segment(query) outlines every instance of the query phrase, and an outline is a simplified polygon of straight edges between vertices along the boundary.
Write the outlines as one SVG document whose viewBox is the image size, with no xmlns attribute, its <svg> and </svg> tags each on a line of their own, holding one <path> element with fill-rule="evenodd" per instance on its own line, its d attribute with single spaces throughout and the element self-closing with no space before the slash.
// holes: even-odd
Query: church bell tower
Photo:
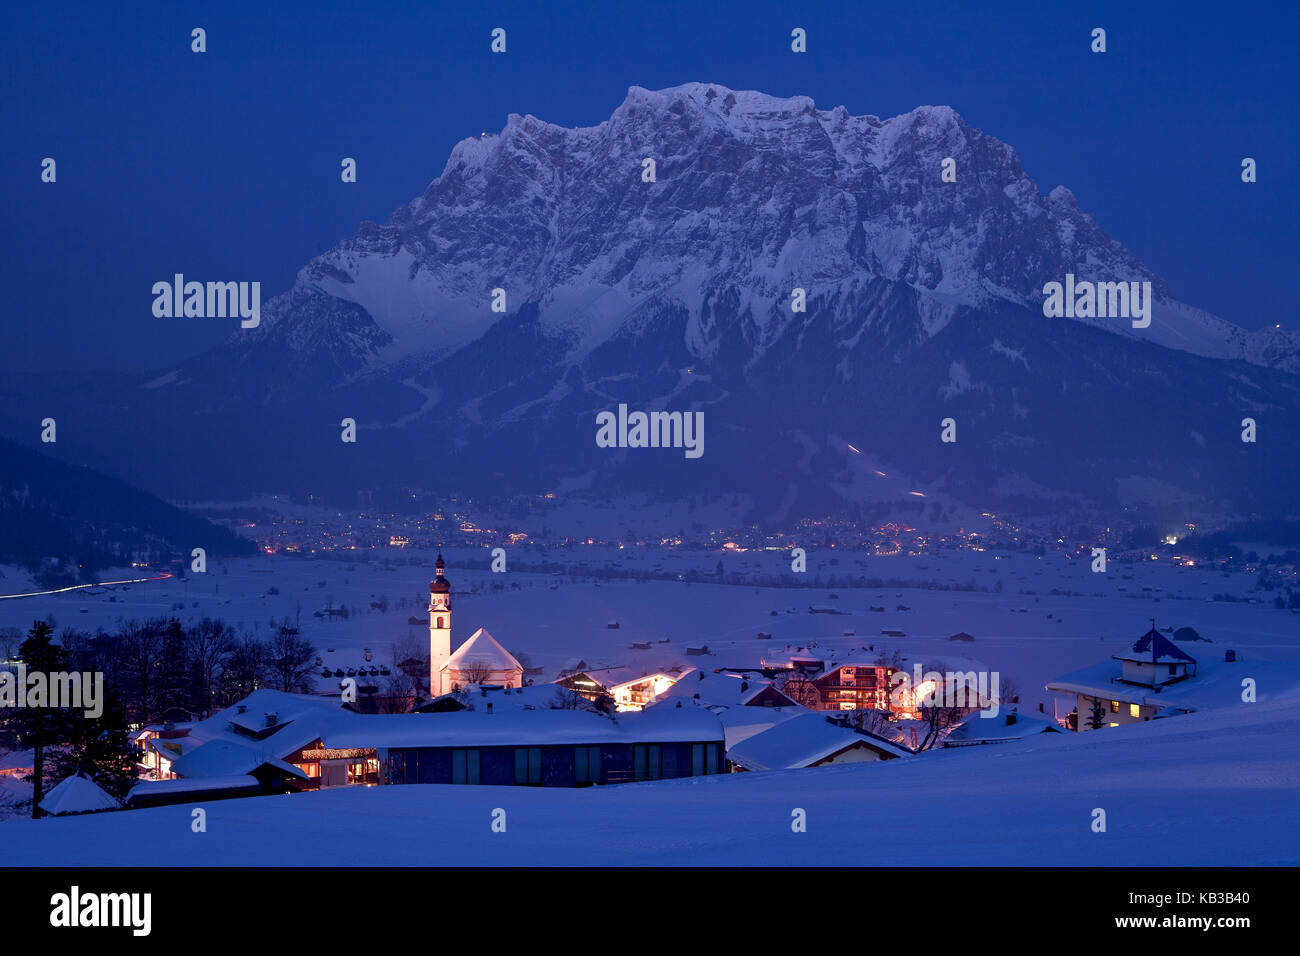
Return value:
<svg viewBox="0 0 1300 956">
<path fill-rule="evenodd" d="M 443 688 L 441 670 L 451 655 L 451 625 L 450 584 L 444 575 L 445 564 L 440 551 L 435 564 L 435 578 L 430 583 L 430 601 L 428 605 L 430 637 L 430 693 L 434 698 L 447 692 L 448 688 Z"/>
</svg>

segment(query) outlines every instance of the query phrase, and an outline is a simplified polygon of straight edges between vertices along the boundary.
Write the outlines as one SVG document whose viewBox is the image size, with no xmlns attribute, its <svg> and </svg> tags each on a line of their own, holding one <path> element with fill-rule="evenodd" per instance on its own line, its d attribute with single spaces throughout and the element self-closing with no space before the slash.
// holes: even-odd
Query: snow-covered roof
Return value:
<svg viewBox="0 0 1300 956">
<path fill-rule="evenodd" d="M 717 673 L 691 668 L 680 675 L 674 684 L 655 698 L 655 706 L 678 701 L 694 701 L 698 694 L 698 702 L 706 706 L 723 706 L 730 707 L 745 706 L 765 690 L 773 687 L 772 682 L 764 679 L 727 673 Z M 796 704 L 779 691 L 775 691 L 791 705 Z"/>
<path fill-rule="evenodd" d="M 149 745 L 165 747 L 170 744 L 180 744 L 181 752 L 187 756 L 212 743 L 220 741 L 252 747 L 257 751 L 282 760 L 321 737 L 331 722 L 355 716 L 352 712 L 344 709 L 340 698 L 293 694 L 269 689 L 259 689 L 241 701 L 194 725 L 184 738 L 151 741 Z M 259 738 L 248 734 L 266 730 L 266 713 L 277 714 L 274 730 Z M 164 751 L 164 755 L 174 760 L 177 754 Z"/>
<path fill-rule="evenodd" d="M 1009 741 L 1046 732 L 1059 732 L 1061 728 L 1051 721 L 1033 715 L 1002 711 L 991 717 L 983 717 L 981 712 L 974 713 L 948 733 L 944 740 L 944 746 L 960 746 L 979 743 Z M 1014 715 L 1014 723 L 1008 723 L 1008 719 Z"/>
<path fill-rule="evenodd" d="M 99 787 L 86 775 L 78 771 L 64 780 L 53 788 L 40 804 L 42 810 L 52 815 L 59 815 L 117 809 L 121 806 L 118 801 Z"/>
<path fill-rule="evenodd" d="M 663 677 L 673 680 L 679 679 L 661 671 L 646 671 L 626 666 L 587 669 L 567 676 L 569 678 L 585 676 L 605 689 L 611 691 L 627 685 L 651 680 L 656 677 Z"/>
<path fill-rule="evenodd" d="M 128 802 L 139 797 L 149 797 L 174 794 L 241 789 L 260 789 L 260 783 L 255 777 L 245 774 L 207 777 L 191 777 L 154 781 L 143 781 L 132 787 L 127 798 Z"/>
<path fill-rule="evenodd" d="M 444 667 L 462 669 L 474 665 L 483 666 L 493 671 L 524 670 L 518 660 L 500 645 L 485 628 L 480 628 L 449 657 Z"/>
<path fill-rule="evenodd" d="M 511 710 L 566 709 L 552 706 L 562 695 L 576 696 L 574 692 L 557 684 L 545 683 L 516 688 L 489 685 L 471 688 L 443 695 L 421 706 L 420 710 L 426 712 L 436 712 L 438 703 L 453 700 L 464 705 L 465 709 L 485 712 L 489 703 L 494 713 Z M 594 705 L 580 697 L 580 710 L 595 710 Z"/>
<path fill-rule="evenodd" d="M 765 731 L 776 725 L 802 714 L 810 713 L 806 708 L 797 705 L 782 707 L 744 707 L 728 708 L 722 707 L 710 708 L 717 715 L 723 726 L 725 734 L 726 746 L 729 750 L 742 741 Z"/>
<path fill-rule="evenodd" d="M 883 739 L 832 723 L 822 714 L 810 712 L 779 723 L 769 729 L 743 740 L 727 753 L 730 760 L 750 771 L 805 768 L 848 748 L 865 745 L 884 757 L 910 756 L 910 751 Z"/>
<path fill-rule="evenodd" d="M 1242 682 L 1246 677 L 1255 680 L 1257 701 L 1300 696 L 1300 661 L 1241 660 L 1227 663 L 1220 659 L 1201 659 L 1195 675 L 1155 688 L 1121 681 L 1123 662 L 1115 658 L 1055 678 L 1044 686 L 1048 690 L 1161 708 L 1179 706 L 1195 709 L 1242 704 Z"/>
<path fill-rule="evenodd" d="M 1154 663 L 1166 663 L 1183 662 L 1196 663 L 1196 659 L 1187 654 L 1153 627 L 1133 644 L 1129 651 L 1116 655 L 1116 659 L 1145 663 L 1152 663 L 1154 653 Z"/>
<path fill-rule="evenodd" d="M 294 766 L 285 762 L 262 748 L 254 748 L 230 741 L 212 741 L 178 758 L 172 765 L 171 770 L 182 777 L 207 777 L 249 774 L 263 766 L 271 766 L 285 774 L 300 779 L 306 779 L 305 775 Z"/>
<path fill-rule="evenodd" d="M 722 741 L 722 727 L 715 715 L 692 708 L 669 709 L 657 716 L 650 711 L 621 714 L 615 719 L 581 710 L 545 710 L 493 712 L 467 711 L 434 714 L 364 715 L 331 730 L 323 741 L 330 748 L 375 748 L 529 746 L 621 742 Z"/>
</svg>

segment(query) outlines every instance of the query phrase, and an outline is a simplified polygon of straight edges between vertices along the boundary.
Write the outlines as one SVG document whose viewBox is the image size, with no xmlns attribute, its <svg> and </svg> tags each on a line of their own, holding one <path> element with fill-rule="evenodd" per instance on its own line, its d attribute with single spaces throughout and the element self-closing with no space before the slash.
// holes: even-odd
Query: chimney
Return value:
<svg viewBox="0 0 1300 956">
<path fill-rule="evenodd" d="M 265 718 L 265 727 L 274 727 L 278 721 L 278 712 L 267 712 L 264 714 Z"/>
<path fill-rule="evenodd" d="M 373 658 L 373 654 L 371 648 L 364 648 L 364 657 L 365 661 L 370 662 Z"/>
<path fill-rule="evenodd" d="M 1225 662 L 1229 663 L 1236 662 L 1236 657 L 1235 650 L 1230 649 L 1225 652 Z"/>
<path fill-rule="evenodd" d="M 1006 722 L 1006 726 L 1011 726 L 1016 724 L 1017 720 L 1017 716 L 1015 712 L 1010 712 L 1005 715 Z"/>
<path fill-rule="evenodd" d="M 489 701 L 486 705 L 486 713 L 490 715 L 493 713 L 493 703 Z"/>
<path fill-rule="evenodd" d="M 244 714 L 246 711 L 246 705 L 241 703 L 236 706 L 237 714 Z"/>
</svg>

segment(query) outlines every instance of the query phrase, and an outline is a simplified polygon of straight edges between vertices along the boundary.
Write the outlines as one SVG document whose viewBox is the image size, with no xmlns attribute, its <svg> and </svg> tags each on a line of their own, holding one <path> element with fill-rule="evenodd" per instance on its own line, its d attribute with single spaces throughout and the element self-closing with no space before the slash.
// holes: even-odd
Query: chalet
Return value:
<svg viewBox="0 0 1300 956">
<path fill-rule="evenodd" d="M 771 681 L 727 673 L 711 672 L 693 668 L 683 672 L 672 685 L 660 693 L 655 699 L 656 707 L 680 702 L 707 707 L 775 708 L 797 706 L 795 701 L 776 688 Z"/>
<path fill-rule="evenodd" d="M 639 672 L 626 666 L 586 670 L 564 676 L 555 682 L 556 686 L 568 689 L 592 701 L 605 697 L 611 698 L 617 711 L 624 712 L 642 709 L 674 684 L 677 678 L 661 671 L 647 673 L 644 669 Z"/>
<path fill-rule="evenodd" d="M 795 769 L 892 759 L 911 755 L 911 751 L 883 738 L 838 724 L 820 714 L 808 713 L 781 722 L 736 744 L 728 751 L 727 758 L 732 772 Z"/>
<path fill-rule="evenodd" d="M 1046 690 L 1076 696 L 1076 708 L 1069 716 L 1071 728 L 1079 730 L 1113 727 L 1192 712 L 1208 707 L 1232 706 L 1243 703 L 1243 679 L 1250 678 L 1255 688 L 1253 699 L 1261 700 L 1284 695 L 1300 681 L 1300 663 L 1253 660 L 1245 667 L 1240 655 L 1229 649 L 1221 659 L 1195 659 L 1153 628 L 1110 660 L 1058 677 L 1046 684 Z"/>
<path fill-rule="evenodd" d="M 269 755 L 264 749 L 235 741 L 214 740 L 181 757 L 172 764 L 172 772 L 175 776 L 189 778 L 250 777 L 257 781 L 263 793 L 284 793 L 286 781 L 293 780 L 304 782 L 308 779 L 307 774 L 297 766 Z"/>
<path fill-rule="evenodd" d="M 890 668 L 873 662 L 861 661 L 849 661 L 842 664 L 835 664 L 823 674 L 812 678 L 811 683 L 819 695 L 815 703 L 805 703 L 810 709 L 825 710 L 852 710 L 861 709 L 890 710 Z"/>
</svg>

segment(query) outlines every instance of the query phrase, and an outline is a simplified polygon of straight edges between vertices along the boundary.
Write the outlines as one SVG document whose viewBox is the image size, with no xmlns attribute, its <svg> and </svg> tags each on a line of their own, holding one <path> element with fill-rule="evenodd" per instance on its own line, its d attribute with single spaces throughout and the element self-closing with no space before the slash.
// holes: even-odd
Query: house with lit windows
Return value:
<svg viewBox="0 0 1300 956">
<path fill-rule="evenodd" d="M 555 685 L 572 691 L 592 702 L 607 698 L 612 702 L 615 710 L 622 712 L 641 710 L 674 685 L 679 677 L 660 671 L 651 672 L 621 666 L 589 669 L 567 674 L 555 681 Z"/>
<path fill-rule="evenodd" d="M 1300 688 L 1300 663 L 1253 659 L 1247 662 L 1231 648 L 1199 659 L 1193 657 L 1154 628 L 1109 660 L 1053 679 L 1045 685 L 1047 690 L 1075 696 L 1076 707 L 1067 717 L 1068 727 L 1079 731 L 1119 726 L 1184 714 L 1207 708 L 1231 706 L 1283 696 L 1293 696 Z"/>
</svg>

